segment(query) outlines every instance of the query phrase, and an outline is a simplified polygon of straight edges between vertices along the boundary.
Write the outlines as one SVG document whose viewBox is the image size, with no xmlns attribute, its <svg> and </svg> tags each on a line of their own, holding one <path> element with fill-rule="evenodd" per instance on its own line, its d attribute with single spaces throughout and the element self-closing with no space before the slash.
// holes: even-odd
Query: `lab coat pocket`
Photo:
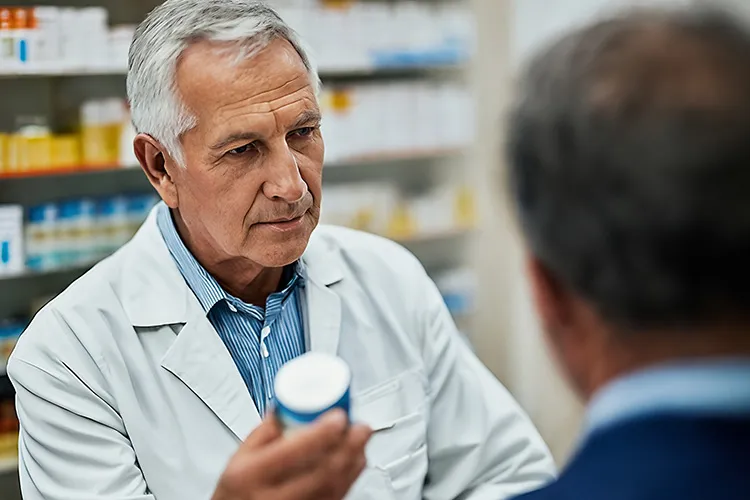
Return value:
<svg viewBox="0 0 750 500">
<path fill-rule="evenodd" d="M 374 432 L 367 449 L 368 462 L 370 466 L 386 473 L 394 490 L 398 493 L 398 498 L 419 498 L 427 471 L 426 420 L 426 396 L 422 382 L 417 373 L 409 372 L 363 392 L 353 398 L 354 413 L 355 419 L 369 425 Z M 414 496 L 411 491 L 407 495 L 406 490 L 414 490 Z"/>
<path fill-rule="evenodd" d="M 346 500 L 396 500 L 396 496 L 387 473 L 380 469 L 372 467 L 368 467 L 363 472 L 347 495 Z"/>
</svg>

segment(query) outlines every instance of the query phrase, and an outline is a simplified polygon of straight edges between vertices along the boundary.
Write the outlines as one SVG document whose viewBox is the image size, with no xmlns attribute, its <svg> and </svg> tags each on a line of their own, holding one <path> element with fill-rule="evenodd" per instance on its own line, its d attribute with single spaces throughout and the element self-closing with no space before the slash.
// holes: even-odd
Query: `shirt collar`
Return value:
<svg viewBox="0 0 750 500">
<path fill-rule="evenodd" d="M 173 221 L 170 209 L 162 202 L 157 208 L 157 224 L 169 251 L 184 279 L 199 301 L 206 314 L 219 302 L 224 300 L 238 304 L 243 302 L 239 299 L 225 292 L 219 283 L 211 276 L 186 247 L 179 234 Z M 303 285 L 304 281 L 301 263 L 298 261 L 284 271 L 283 278 L 288 282 L 280 293 L 285 300 L 296 287 Z"/>
<path fill-rule="evenodd" d="M 614 381 L 594 396 L 587 411 L 586 430 L 589 434 L 623 421 L 659 413 L 698 415 L 750 415 L 750 358 L 728 358 L 702 362 L 686 362 L 659 366 L 634 373 Z"/>
</svg>

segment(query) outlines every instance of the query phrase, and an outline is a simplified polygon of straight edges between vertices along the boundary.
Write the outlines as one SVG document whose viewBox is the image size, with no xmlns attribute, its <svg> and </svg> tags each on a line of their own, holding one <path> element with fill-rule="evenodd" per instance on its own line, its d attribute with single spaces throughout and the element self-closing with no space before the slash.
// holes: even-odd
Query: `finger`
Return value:
<svg viewBox="0 0 750 500">
<path fill-rule="evenodd" d="M 372 434 L 371 429 L 360 425 L 351 427 L 348 433 L 345 445 L 335 450 L 330 459 L 334 474 L 353 474 L 355 478 L 360 474 L 366 463 L 365 447 Z"/>
<path fill-rule="evenodd" d="M 365 425 L 358 424 L 351 427 L 349 432 L 348 441 L 354 449 L 364 449 L 367 444 L 371 438 L 373 434 L 372 429 Z"/>
<path fill-rule="evenodd" d="M 274 491 L 279 499 L 293 498 L 297 500 L 340 500 L 344 498 L 363 470 L 366 462 L 363 454 L 353 460 L 349 460 L 347 464 L 342 467 L 340 459 L 332 460 L 330 456 L 318 461 L 315 468 L 305 471 L 301 474 L 277 486 Z"/>
<path fill-rule="evenodd" d="M 254 450 L 266 446 L 282 437 L 282 430 L 275 416 L 269 416 L 249 435 L 241 447 L 250 450 Z"/>
<path fill-rule="evenodd" d="M 343 474 L 343 480 L 342 486 L 346 486 L 346 491 L 343 493 L 347 493 L 360 476 L 367 466 L 367 460 L 363 451 L 349 461 L 347 470 Z"/>
<path fill-rule="evenodd" d="M 348 425 L 348 420 L 345 414 L 339 410 L 325 415 L 318 421 L 306 428 L 298 430 L 291 436 L 286 439 L 280 440 L 267 449 L 261 459 L 267 468 L 269 479 L 276 481 L 281 481 L 302 473 L 306 470 L 314 467 L 321 458 L 335 449 L 346 445 Z"/>
</svg>

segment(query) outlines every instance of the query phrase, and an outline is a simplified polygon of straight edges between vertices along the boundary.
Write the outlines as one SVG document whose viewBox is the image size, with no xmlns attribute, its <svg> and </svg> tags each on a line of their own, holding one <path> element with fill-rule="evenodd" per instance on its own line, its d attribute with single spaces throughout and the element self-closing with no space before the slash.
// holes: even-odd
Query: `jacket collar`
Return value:
<svg viewBox="0 0 750 500">
<path fill-rule="evenodd" d="M 152 210 L 147 219 L 134 237 L 122 250 L 122 259 L 121 274 L 123 307 L 133 326 L 146 327 L 186 323 L 195 307 L 203 308 L 185 281 L 173 259 L 157 225 L 157 212 L 161 203 Z M 315 231 L 301 260 L 303 264 L 302 271 L 306 282 L 311 282 L 319 287 L 325 288 L 342 280 L 344 275 L 342 257 L 337 248 Z"/>
</svg>

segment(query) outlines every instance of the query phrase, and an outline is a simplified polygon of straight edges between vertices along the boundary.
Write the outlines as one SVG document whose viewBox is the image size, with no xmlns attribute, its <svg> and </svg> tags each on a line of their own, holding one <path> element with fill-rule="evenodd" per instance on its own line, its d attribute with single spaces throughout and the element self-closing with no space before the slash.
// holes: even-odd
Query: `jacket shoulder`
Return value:
<svg viewBox="0 0 750 500">
<path fill-rule="evenodd" d="M 116 308 L 118 294 L 114 277 L 121 267 L 122 254 L 115 254 L 99 263 L 76 280 L 63 291 L 49 302 L 37 313 L 21 336 L 11 356 L 11 365 L 14 358 L 38 366 L 42 366 L 59 359 L 64 359 L 74 351 L 79 351 L 92 339 L 85 339 L 85 332 L 103 332 L 97 328 L 105 326 L 89 324 L 97 316 L 103 323 L 115 319 L 118 315 Z M 107 311 L 101 315 L 90 314 L 96 310 Z"/>
<path fill-rule="evenodd" d="M 330 248 L 337 250 L 348 263 L 360 266 L 373 267 L 381 271 L 402 273 L 405 269 L 420 273 L 423 269 L 421 263 L 411 252 L 401 245 L 384 237 L 365 232 L 339 226 L 321 225 L 316 230 L 313 237 L 324 243 Z"/>
</svg>

